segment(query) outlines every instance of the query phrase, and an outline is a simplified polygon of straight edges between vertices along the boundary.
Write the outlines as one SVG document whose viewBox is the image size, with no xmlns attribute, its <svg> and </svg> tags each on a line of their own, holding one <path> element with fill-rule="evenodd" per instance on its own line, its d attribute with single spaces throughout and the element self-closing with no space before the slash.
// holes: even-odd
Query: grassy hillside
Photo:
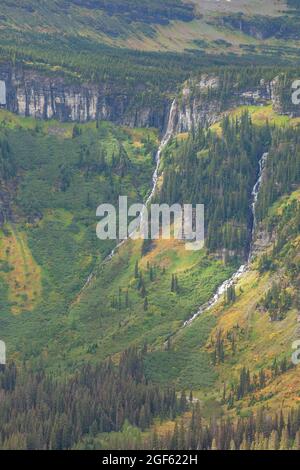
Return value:
<svg viewBox="0 0 300 470">
<path fill-rule="evenodd" d="M 145 201 L 150 193 L 158 145 L 161 138 L 157 129 L 125 128 L 103 121 L 80 124 L 22 118 L 0 108 L 0 340 L 6 342 L 8 363 L 4 371 L 0 366 L 0 448 L 23 448 L 149 448 L 277 448 L 300 448 L 300 410 L 290 411 L 300 400 L 299 366 L 292 362 L 293 342 L 300 339 L 300 118 L 292 118 L 291 81 L 298 77 L 300 34 L 299 0 L 59 0 L 2 0 L 0 19 L 0 62 L 2 75 L 13 69 L 18 82 L 18 73 L 32 69 L 70 85 L 100 86 L 108 102 L 113 95 L 118 103 L 134 103 L 130 109 L 144 114 L 149 106 L 167 116 L 170 102 L 177 95 L 184 119 L 189 119 L 188 111 L 220 115 L 215 125 L 172 137 L 162 152 L 155 202 L 205 204 L 205 247 L 200 251 L 187 251 L 182 240 L 126 241 L 111 259 L 106 259 L 117 242 L 96 239 L 96 209 L 102 202 L 117 205 L 119 195 L 128 195 L 129 204 Z M 248 104 L 252 91 L 269 83 L 279 74 L 273 104 L 232 108 L 243 97 Z M 206 310 L 190 324 L 185 324 L 248 259 L 249 252 L 253 254 L 246 271 L 212 308 Z M 268 152 L 253 220 L 253 188 L 260 173 L 260 158 Z M 220 86 L 201 89 L 204 71 L 219 78 Z M 26 96 L 32 75 L 27 73 Z M 9 89 L 9 99 L 13 101 L 13 91 Z"/>
<path fill-rule="evenodd" d="M 179 386 L 186 384 L 196 389 L 203 385 L 208 386 L 214 382 L 218 371 L 208 366 L 206 344 L 216 323 L 216 317 L 208 312 L 189 329 L 175 336 L 174 349 L 172 336 L 181 329 L 183 322 L 208 300 L 218 287 L 242 263 L 236 256 L 221 257 L 215 247 L 199 252 L 187 252 L 181 242 L 157 242 L 149 247 L 139 242 L 128 242 L 110 263 L 102 265 L 101 261 L 113 244 L 97 240 L 95 233 L 96 220 L 95 209 L 103 201 L 114 201 L 118 194 L 128 194 L 131 200 L 143 199 L 147 194 L 153 169 L 152 157 L 156 143 L 155 131 L 121 129 L 106 123 L 77 126 L 19 118 L 3 111 L 2 116 L 2 137 L 7 143 L 15 165 L 18 181 L 13 177 L 5 181 L 12 194 L 10 203 L 14 216 L 11 222 L 3 227 L 1 234 L 1 276 L 2 280 L 1 321 L 2 337 L 20 357 L 40 357 L 41 352 L 49 366 L 57 368 L 59 364 L 68 367 L 87 359 L 97 361 L 111 355 L 117 359 L 119 353 L 131 344 L 140 345 L 147 343 L 151 352 L 147 360 L 147 373 L 161 383 L 175 381 Z M 298 120 L 278 116 L 268 107 L 247 108 L 257 129 L 269 119 L 271 125 L 295 127 Z M 173 165 L 169 152 L 180 154 L 173 142 L 165 154 L 165 179 L 169 168 Z M 80 294 L 81 289 L 92 270 L 96 275 L 92 283 Z M 171 292 L 172 275 L 178 276 L 178 292 Z M 245 111 L 245 107 L 230 112 L 233 117 L 241 116 Z M 212 131 L 220 135 L 221 127 L 213 126 Z M 26 332 L 24 341 L 19 341 L 20 332 Z M 205 153 L 203 147 L 198 157 L 204 159 Z M 215 178 L 223 179 L 223 169 Z M 219 159 L 210 151 L 212 160 Z M 243 235 L 243 243 L 247 242 L 247 235 Z"/>
<path fill-rule="evenodd" d="M 272 234 L 276 234 L 273 242 L 266 247 L 265 252 L 259 255 L 251 270 L 237 286 L 237 299 L 234 304 L 226 307 L 220 305 L 214 312 L 217 319 L 217 324 L 211 338 L 205 347 L 212 351 L 215 339 L 220 332 L 224 341 L 225 353 L 225 361 L 217 366 L 219 374 L 219 390 L 225 382 L 228 395 L 232 380 L 238 380 L 242 367 L 246 366 L 251 372 L 251 376 L 260 374 L 263 369 L 266 375 L 266 380 L 261 388 L 249 393 L 232 405 L 238 411 L 245 413 L 248 407 L 253 410 L 264 404 L 275 409 L 281 406 L 293 406 L 299 399 L 300 390 L 297 371 L 291 361 L 293 340 L 297 339 L 298 292 L 298 271 L 291 271 L 290 263 L 292 262 L 299 266 L 299 190 L 290 196 L 280 199 L 270 211 L 266 223 L 271 219 L 273 223 Z M 266 296 L 273 292 L 274 286 L 279 287 L 282 306 L 277 305 L 273 294 L 273 306 L 269 303 L 265 303 Z M 286 294 L 291 297 L 291 303 L 285 304 L 283 299 Z M 288 235 L 283 243 L 279 242 L 283 231 Z M 267 258 L 271 262 L 269 270 L 264 263 Z M 232 350 L 232 336 L 236 342 L 234 352 Z"/>
<path fill-rule="evenodd" d="M 292 344 L 300 335 L 297 326 L 299 315 L 299 148 L 298 140 L 299 124 L 296 120 L 279 118 L 273 131 L 273 138 L 257 208 L 258 224 L 253 260 L 248 270 L 235 286 L 233 299 L 225 295 L 216 307 L 204 313 L 188 327 L 179 329 L 172 338 L 167 353 L 149 355 L 147 366 L 150 374 L 157 379 L 161 368 L 161 376 L 169 380 L 173 377 L 179 384 L 182 376 L 185 384 L 199 391 L 195 396 L 200 399 L 203 413 L 213 413 L 245 416 L 251 412 L 256 412 L 263 406 L 272 410 L 293 407 L 299 399 L 298 369 L 292 362 Z M 269 107 L 264 108 L 249 108 L 254 123 L 261 124 L 261 116 L 274 116 Z M 250 374 L 250 382 L 245 392 L 240 392 L 243 370 Z M 235 117 L 242 112 L 242 108 L 231 112 Z M 293 168 L 293 178 L 288 178 L 289 168 Z M 213 126 L 213 131 L 222 132 L 219 127 Z M 164 371 L 165 363 L 167 372 L 166 377 Z M 183 366 L 180 358 L 185 358 Z"/>
<path fill-rule="evenodd" d="M 144 0 L 138 3 L 136 0 L 103 2 L 86 0 L 55 2 L 28 0 L 20 2 L 4 0 L 2 4 L 0 23 L 1 52 L 14 56 L 22 52 L 36 61 L 43 58 L 42 50 L 48 56 L 55 51 L 56 65 L 62 65 L 62 52 L 68 53 L 63 60 L 69 65 L 74 61 L 73 54 L 78 57 L 78 51 L 88 53 L 90 57 L 89 63 L 95 63 L 96 54 L 112 55 L 112 51 L 104 47 L 113 47 L 114 53 L 121 47 L 127 55 L 129 50 L 142 51 L 188 53 L 196 57 L 199 63 L 210 63 L 221 59 L 229 64 L 235 56 L 235 64 L 241 57 L 245 60 L 258 63 L 264 57 L 264 63 L 274 63 L 298 60 L 299 37 L 297 37 L 298 17 L 292 9 L 287 10 L 285 1 L 268 0 L 262 7 L 261 2 L 246 0 L 242 2 L 191 1 L 171 0 L 162 3 L 155 0 Z M 264 37 L 265 32 L 270 30 L 270 34 Z M 240 18 L 245 27 L 241 29 Z"/>
<path fill-rule="evenodd" d="M 236 297 L 234 301 L 221 300 L 215 308 L 199 317 L 190 327 L 179 329 L 168 344 L 166 351 L 153 351 L 146 357 L 146 370 L 149 378 L 161 384 L 175 382 L 178 387 L 194 388 L 193 399 L 197 404 L 193 411 L 183 414 L 178 420 L 156 421 L 151 432 L 141 433 L 139 429 L 125 425 L 119 434 L 100 434 L 94 438 L 84 439 L 79 448 L 126 448 L 129 442 L 135 447 L 160 448 L 164 446 L 171 449 L 186 447 L 210 449 L 299 449 L 296 423 L 299 416 L 296 406 L 300 399 L 300 389 L 298 369 L 291 361 L 293 341 L 299 338 L 298 316 L 299 312 L 299 219 L 300 200 L 299 190 L 285 189 L 285 196 L 276 195 L 274 204 L 268 207 L 261 220 L 257 233 L 256 254 L 248 271 L 235 287 Z M 260 205 L 270 187 L 269 172 L 276 163 L 280 151 L 276 142 L 270 152 Z M 279 120 L 276 126 L 282 126 L 283 134 L 289 135 L 288 127 L 298 125 L 294 120 Z M 270 112 L 268 107 L 264 110 L 249 108 L 253 118 L 261 125 L 261 115 Z M 299 148 L 293 146 L 293 165 L 298 176 Z M 283 170 L 275 176 L 278 187 L 286 177 Z M 211 445 L 206 440 L 207 427 L 215 437 Z M 292 145 L 292 137 L 287 141 L 281 141 Z M 299 187 L 299 179 L 292 186 Z M 213 430 L 219 421 L 219 430 Z M 289 160 L 287 151 L 284 159 Z M 202 428 L 200 433 L 196 423 Z M 247 373 L 251 379 L 248 384 Z M 241 113 L 242 109 L 232 113 Z M 195 436 L 190 430 L 195 429 Z M 212 418 L 214 424 L 210 427 Z M 182 433 L 186 434 L 183 440 Z"/>
<path fill-rule="evenodd" d="M 153 158 L 157 143 L 156 131 L 150 130 L 134 130 L 116 127 L 108 123 L 90 124 L 81 126 L 63 125 L 56 122 L 39 122 L 29 119 L 20 119 L 1 110 L 1 163 L 1 190 L 10 195 L 4 209 L 11 214 L 8 222 L 1 228 L 0 276 L 2 293 L 1 300 L 1 337 L 6 339 L 11 354 L 19 350 L 30 356 L 34 350 L 39 354 L 68 324 L 66 313 L 70 304 L 81 288 L 92 269 L 112 248 L 113 242 L 100 242 L 96 237 L 96 209 L 101 202 L 116 202 L 119 194 L 128 195 L 130 201 L 142 201 L 148 193 L 153 171 Z M 5 165 L 7 154 L 11 166 Z"/>
<path fill-rule="evenodd" d="M 228 165 L 235 154 L 223 148 L 229 138 L 233 146 L 248 142 L 242 153 L 258 168 L 257 156 L 250 144 L 259 136 L 266 135 L 266 120 L 273 138 L 258 206 L 258 227 L 254 258 L 250 268 L 235 287 L 234 295 L 224 297 L 213 309 L 204 313 L 188 327 L 183 328 L 183 322 L 214 294 L 216 288 L 236 270 L 242 260 L 230 251 L 224 257 L 216 247 L 208 246 L 200 252 L 187 252 L 181 242 L 161 241 L 149 245 L 141 242 L 127 242 L 109 263 L 101 262 L 113 245 L 97 241 L 95 209 L 104 200 L 114 202 L 118 194 L 128 194 L 131 200 L 143 200 L 147 194 L 154 165 L 153 156 L 157 147 L 157 133 L 152 130 L 119 128 L 106 122 L 81 125 L 61 124 L 53 121 L 40 122 L 1 111 L 1 186 L 9 196 L 10 221 L 0 231 L 0 318 L 1 338 L 7 342 L 9 361 L 24 362 L 35 371 L 42 367 L 59 374 L 67 370 L 69 374 L 88 362 L 96 364 L 109 357 L 115 365 L 129 346 L 143 348 L 143 367 L 150 384 L 155 383 L 162 387 L 174 385 L 177 390 L 192 389 L 205 418 L 227 416 L 246 416 L 266 405 L 272 410 L 293 406 L 300 392 L 297 371 L 291 361 L 292 343 L 295 338 L 299 305 L 299 120 L 278 116 L 269 106 L 234 109 L 229 113 L 229 117 L 211 128 L 206 137 L 202 134 L 174 139 L 163 154 L 164 183 L 160 186 L 163 191 L 169 167 L 181 172 L 192 165 L 197 178 L 205 177 L 205 166 L 217 164 L 221 154 Z M 214 172 L 216 186 L 224 180 L 225 167 L 218 165 L 219 171 Z M 101 440 L 127 440 L 125 427 L 121 435 L 101 436 Z M 224 195 L 217 195 L 214 204 L 230 195 L 231 186 L 223 185 Z M 91 270 L 96 276 L 82 292 L 82 288 Z M 246 175 L 244 165 L 236 169 L 235 178 Z M 231 127 L 232 118 L 245 122 L 242 126 Z M 252 185 L 255 179 L 251 171 L 247 180 Z M 172 281 L 175 275 L 177 280 L 176 290 Z M 140 415 L 136 423 L 145 423 Z M 195 186 L 195 196 L 201 194 Z"/>
</svg>

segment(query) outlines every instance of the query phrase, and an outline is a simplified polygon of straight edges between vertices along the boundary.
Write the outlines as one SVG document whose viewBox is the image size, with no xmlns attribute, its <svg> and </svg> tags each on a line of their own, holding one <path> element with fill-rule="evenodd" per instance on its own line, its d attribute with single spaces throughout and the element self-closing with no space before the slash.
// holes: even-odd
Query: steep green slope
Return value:
<svg viewBox="0 0 300 470">
<path fill-rule="evenodd" d="M 110 362 L 94 367 L 88 365 L 78 368 L 73 376 L 58 381 L 48 376 L 41 370 L 36 375 L 24 369 L 17 369 L 12 363 L 4 371 L 0 369 L 0 388 L 3 399 L 0 404 L 1 427 L 0 444 L 1 450 L 67 450 L 79 445 L 85 437 L 89 441 L 98 433 L 116 433 L 129 426 L 129 421 L 143 430 L 153 423 L 153 418 L 169 419 L 185 411 L 187 404 L 186 397 L 177 397 L 174 388 L 163 389 L 145 380 L 143 361 L 144 353 L 131 348 L 121 356 L 120 363 L 117 368 Z M 36 416 L 43 416 L 42 421 Z"/>
<path fill-rule="evenodd" d="M 79 302 L 71 307 L 71 317 L 83 337 L 94 342 L 94 358 L 116 353 L 127 344 L 148 344 L 147 372 L 151 378 L 161 383 L 175 382 L 179 387 L 186 385 L 194 388 L 211 385 L 214 381 L 216 372 L 210 367 L 205 346 L 216 319 L 208 313 L 199 319 L 194 326 L 186 330 L 186 336 L 177 338 L 177 331 L 182 329 L 183 322 L 191 316 L 201 304 L 207 301 L 226 277 L 240 264 L 248 245 L 251 222 L 249 216 L 250 194 L 255 181 L 255 171 L 246 171 L 248 157 L 258 172 L 258 157 L 270 146 L 270 131 L 275 136 L 275 130 L 263 125 L 266 120 L 252 124 L 241 108 L 242 122 L 240 129 L 235 122 L 233 128 L 226 118 L 223 124 L 224 134 L 222 140 L 214 135 L 197 134 L 182 143 L 174 140 L 165 152 L 161 169 L 164 173 L 164 182 L 161 188 L 161 200 L 171 202 L 184 200 L 188 192 L 188 201 L 202 201 L 206 193 L 213 195 L 215 199 L 208 201 L 207 225 L 208 235 L 206 250 L 202 253 L 188 254 L 180 244 L 173 242 L 158 242 L 147 248 L 138 243 L 130 243 L 123 247 L 111 262 L 103 267 L 92 284 L 82 295 Z M 239 211 L 234 210 L 248 229 L 242 230 L 230 213 L 235 204 L 229 176 L 224 177 L 227 168 L 231 168 L 231 175 L 239 187 L 246 189 L 249 183 L 249 190 L 245 197 L 245 207 L 239 203 Z M 214 173 L 214 187 L 221 187 L 223 192 L 214 190 L 206 191 L 205 185 L 208 178 L 206 168 L 219 168 Z M 245 165 L 241 165 L 241 159 L 235 157 L 232 147 L 243 145 L 241 136 L 246 139 Z M 179 286 L 177 293 L 171 291 L 172 274 L 178 276 Z M 252 107 L 251 111 L 255 122 L 263 108 Z M 89 320 L 94 325 L 92 333 L 88 333 L 84 328 Z M 224 216 L 224 220 L 214 214 L 213 208 Z M 220 211 L 219 204 L 225 204 L 226 211 Z M 223 237 L 216 237 L 216 233 L 223 233 Z M 94 331 L 98 332 L 98 337 L 95 341 Z M 247 180 L 238 184 L 239 178 Z M 285 139 L 288 133 L 278 138 Z M 251 138 L 254 145 L 251 151 Z M 188 182 L 189 192 L 185 186 Z M 176 172 L 179 177 L 176 183 Z"/>
<path fill-rule="evenodd" d="M 72 336 L 72 327 L 66 314 L 70 304 L 76 296 L 96 263 L 110 251 L 115 242 L 100 242 L 96 237 L 96 208 L 103 202 L 117 203 L 119 194 L 128 195 L 130 201 L 142 201 L 148 193 L 153 171 L 153 156 L 156 150 L 157 140 L 156 131 L 134 130 L 118 128 L 108 123 L 103 123 L 78 126 L 62 125 L 56 122 L 39 123 L 30 119 L 20 119 L 1 111 L 1 200 L 5 199 L 2 209 L 6 220 L 1 231 L 0 279 L 4 295 L 1 299 L 1 338 L 7 341 L 9 353 L 21 351 L 21 357 L 39 355 L 52 343 L 60 336 L 65 343 L 67 335 Z"/>
<path fill-rule="evenodd" d="M 299 311 L 299 201 L 300 174 L 299 169 L 299 127 L 290 127 L 291 120 L 282 127 L 272 129 L 272 141 L 257 206 L 257 224 L 253 259 L 247 271 L 236 283 L 234 290 L 228 291 L 215 307 L 205 312 L 189 326 L 180 329 L 171 339 L 166 352 L 151 354 L 147 360 L 148 374 L 158 380 L 160 369 L 163 380 L 174 380 L 200 391 L 196 395 L 201 401 L 203 409 L 209 411 L 213 399 L 220 417 L 222 413 L 244 416 L 264 405 L 275 411 L 280 406 L 291 407 L 298 401 L 300 392 L 297 368 L 292 361 L 293 342 L 299 338 L 299 330 L 297 326 Z M 257 122 L 257 115 L 262 111 L 252 109 L 253 122 Z M 164 376 L 165 365 L 168 373 Z"/>
<path fill-rule="evenodd" d="M 114 202 L 119 194 L 127 194 L 132 201 L 143 199 L 147 195 L 153 169 L 151 157 L 155 148 L 155 136 L 152 131 L 124 130 L 106 123 L 77 126 L 59 124 L 52 122 L 36 124 L 34 120 L 16 118 L 8 114 L 3 114 L 2 149 L 7 147 L 13 167 L 3 175 L 4 186 L 10 194 L 11 222 L 4 226 L 1 239 L 1 266 L 3 287 L 1 331 L 12 351 L 19 351 L 20 357 L 40 357 L 42 350 L 47 364 L 55 368 L 60 364 L 66 367 L 88 359 L 96 361 L 121 352 L 131 344 L 138 345 L 148 344 L 151 351 L 147 371 L 160 382 L 174 381 L 195 386 L 211 382 L 215 374 L 207 369 L 206 351 L 194 351 L 204 368 L 186 369 L 188 364 L 197 364 L 196 360 L 190 361 L 189 352 L 198 341 L 204 346 L 215 323 L 214 317 L 207 315 L 200 319 L 179 352 L 162 352 L 173 342 L 165 344 L 193 313 L 212 296 L 216 289 L 241 263 L 248 249 L 252 221 L 249 212 L 251 191 L 255 181 L 259 158 L 270 144 L 270 132 L 275 139 L 274 130 L 258 121 L 258 116 L 268 116 L 267 109 L 251 107 L 254 125 L 242 111 L 241 128 L 225 119 L 222 124 L 222 140 L 215 125 L 207 135 L 203 131 L 183 141 L 173 140 L 164 154 L 161 170 L 165 172 L 160 197 L 164 201 L 204 202 L 210 209 L 207 215 L 207 249 L 198 253 L 187 252 L 181 242 L 161 241 L 148 246 L 139 242 L 128 242 L 109 263 L 102 265 L 101 260 L 113 245 L 97 240 L 95 233 L 95 209 L 103 201 Z M 278 196 L 294 189 L 297 184 L 297 170 L 294 179 L 275 194 L 264 196 L 267 186 L 262 189 L 262 196 L 267 200 L 260 207 L 268 208 Z M 277 174 L 272 168 L 268 180 L 273 188 L 273 179 L 285 174 L 286 164 L 281 163 Z M 279 142 L 292 139 L 293 131 L 282 131 L 278 136 Z M 91 284 L 80 294 L 81 289 L 92 270 L 96 275 Z M 172 292 L 172 278 L 176 274 L 179 286 L 176 292 Z M 233 185 L 243 189 L 245 193 L 232 192 Z M 20 342 L 19 337 L 24 330 L 26 339 Z M 213 171 L 215 179 L 210 181 L 208 174 Z"/>
<path fill-rule="evenodd" d="M 208 243 L 202 252 L 187 252 L 181 242 L 161 241 L 148 245 L 141 242 L 127 242 L 109 263 L 101 264 L 112 245 L 97 241 L 95 234 L 95 208 L 103 201 L 115 202 L 118 194 L 128 194 L 131 201 L 144 200 L 150 186 L 157 140 L 156 131 L 119 128 L 108 123 L 73 125 L 22 119 L 2 111 L 1 140 L 1 203 L 6 193 L 5 211 L 8 222 L 2 227 L 0 245 L 1 313 L 0 318 L 1 338 L 7 342 L 9 361 L 24 362 L 35 371 L 42 367 L 54 371 L 56 375 L 71 374 L 82 364 L 89 362 L 97 364 L 109 356 L 117 364 L 123 351 L 132 345 L 143 349 L 143 368 L 148 380 L 163 387 L 173 385 L 178 389 L 193 389 L 195 398 L 199 399 L 205 417 L 244 416 L 266 404 L 273 410 L 280 406 L 291 407 L 300 393 L 297 369 L 290 362 L 299 306 L 299 120 L 276 115 L 270 106 L 236 108 L 227 117 L 207 131 L 179 136 L 165 149 L 160 170 L 165 172 L 160 186 L 160 197 L 172 202 L 188 197 L 190 202 L 206 202 L 213 210 L 208 215 Z M 249 269 L 231 292 L 212 309 L 204 313 L 189 326 L 183 329 L 183 323 L 215 293 L 217 287 L 237 269 L 249 244 L 251 189 L 257 177 L 259 156 L 268 149 L 269 153 L 257 208 L 258 221 L 254 259 Z M 152 414 L 145 416 L 141 407 L 140 414 L 131 422 L 143 429 L 152 422 Z M 77 438 L 109 429 L 99 422 Z M 92 269 L 95 275 L 88 287 L 81 289 Z M 232 197 L 235 184 L 245 192 Z M 57 434 L 67 427 L 64 423 L 57 423 Z M 17 446 L 29 446 L 20 435 Z M 68 446 L 57 437 L 57 448 Z M 235 198 L 246 201 L 236 209 Z M 231 210 L 240 218 L 237 227 Z M 121 419 L 112 430 L 121 430 Z M 3 443 L 6 447 L 13 446 L 14 440 Z M 162 413 L 162 417 L 174 418 L 175 412 L 169 415 Z M 120 437 L 123 446 L 126 430 Z M 226 212 L 220 209 L 225 200 Z M 212 168 L 214 179 L 208 177 Z"/>
<path fill-rule="evenodd" d="M 143 51 L 180 52 L 187 51 L 197 55 L 199 60 L 208 54 L 212 56 L 209 60 L 220 56 L 230 61 L 234 54 L 236 61 L 239 56 L 258 61 L 260 56 L 274 63 L 280 57 L 282 61 L 297 59 L 299 19 L 292 8 L 287 10 L 285 1 L 267 0 L 262 11 L 261 3 L 254 0 L 225 2 L 205 1 L 198 2 L 171 0 L 162 3 L 155 0 L 144 0 L 140 2 L 133 0 L 124 1 L 114 0 L 109 2 L 84 0 L 80 1 L 57 1 L 53 2 L 30 0 L 20 2 L 3 0 L 0 21 L 0 32 L 1 46 L 12 53 L 20 54 L 20 48 L 33 51 L 42 47 L 50 41 L 56 44 L 56 53 L 64 47 L 63 42 L 72 43 L 72 48 L 83 49 L 87 43 L 92 43 L 93 47 L 104 52 L 103 45 Z M 44 47 L 45 52 L 49 53 L 49 48 Z"/>
</svg>

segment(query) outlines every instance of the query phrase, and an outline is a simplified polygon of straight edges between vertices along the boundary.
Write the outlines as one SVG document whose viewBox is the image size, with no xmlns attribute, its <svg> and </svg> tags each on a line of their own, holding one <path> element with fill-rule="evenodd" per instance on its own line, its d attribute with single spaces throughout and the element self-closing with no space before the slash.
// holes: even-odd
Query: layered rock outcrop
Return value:
<svg viewBox="0 0 300 470">
<path fill-rule="evenodd" d="M 292 117 L 300 117 L 300 106 L 295 106 L 292 102 L 292 88 L 290 83 L 280 76 L 268 81 L 262 79 L 258 85 L 251 88 L 241 88 L 236 84 L 232 83 L 232 89 L 225 99 L 222 95 L 221 78 L 217 75 L 207 74 L 203 74 L 200 78 L 187 81 L 184 86 L 181 93 L 176 102 L 176 112 L 173 119 L 173 130 L 174 134 L 190 131 L 196 129 L 200 126 L 209 126 L 220 120 L 220 116 L 228 110 L 240 106 L 262 106 L 271 103 L 275 112 L 282 115 L 288 115 Z"/>
<path fill-rule="evenodd" d="M 42 72 L 27 68 L 1 63 L 0 68 L 0 106 L 20 115 L 43 119 L 57 119 L 61 121 L 85 122 L 93 120 L 108 120 L 120 125 L 132 127 L 155 127 L 162 131 L 167 127 L 171 102 L 167 97 L 159 96 L 150 96 L 144 84 L 140 84 L 133 92 L 119 85 L 110 82 L 94 83 L 75 83 L 59 75 L 46 75 Z M 186 81 L 176 101 L 173 117 L 173 132 L 177 133 L 189 131 L 200 126 L 210 125 L 218 120 L 223 112 L 234 107 L 245 105 L 263 105 L 272 101 L 276 113 L 300 116 L 300 107 L 292 106 L 291 97 L 286 97 L 282 90 L 282 81 L 278 78 L 271 81 L 261 80 L 257 86 L 250 88 L 241 88 L 238 83 L 232 85 L 232 89 L 225 99 L 222 95 L 222 87 L 221 78 L 216 74 L 204 74 L 200 77 Z M 142 96 L 148 96 L 147 100 L 138 98 Z M 289 89 L 286 93 L 293 92 Z"/>
<path fill-rule="evenodd" d="M 18 66 L 13 66 L 9 64 L 0 64 L 0 106 L 22 116 L 29 116 L 42 119 L 57 119 L 63 121 L 69 121 L 84 122 L 92 120 L 108 120 L 123 125 L 134 127 L 154 127 L 163 128 L 168 110 L 168 100 L 146 105 L 137 104 L 134 96 L 114 84 L 108 83 L 97 84 L 91 83 L 79 84 L 69 83 L 61 76 L 47 76 L 40 72 Z M 143 92 L 143 84 L 139 90 L 135 90 L 136 94 Z"/>
<path fill-rule="evenodd" d="M 280 98 L 276 80 L 269 82 L 262 80 L 257 87 L 242 90 L 233 86 L 230 95 L 226 97 L 226 100 L 222 99 L 220 76 L 204 74 L 199 79 L 187 81 L 184 86 L 181 94 L 177 101 L 177 111 L 174 117 L 173 128 L 175 133 L 180 133 L 189 131 L 196 129 L 200 126 L 209 126 L 220 119 L 221 114 L 232 108 L 245 105 L 265 105 L 271 102 L 276 105 L 276 109 L 280 114 L 283 110 Z"/>
</svg>

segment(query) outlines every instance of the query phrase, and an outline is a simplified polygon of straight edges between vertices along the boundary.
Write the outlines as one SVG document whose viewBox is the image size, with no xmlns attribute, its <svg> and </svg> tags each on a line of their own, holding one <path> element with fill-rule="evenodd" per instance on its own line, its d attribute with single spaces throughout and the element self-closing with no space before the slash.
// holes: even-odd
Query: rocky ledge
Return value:
<svg viewBox="0 0 300 470">
<path fill-rule="evenodd" d="M 61 76 L 48 76 L 41 72 L 26 68 L 20 65 L 16 66 L 9 64 L 0 64 L 0 106 L 22 116 L 29 116 L 40 119 L 57 119 L 61 121 L 87 122 L 93 120 L 108 120 L 123 125 L 134 127 L 151 127 L 164 128 L 169 104 L 167 100 L 163 100 L 159 103 L 155 103 L 148 105 L 137 104 L 136 95 L 143 92 L 143 84 L 136 92 L 135 97 L 111 83 L 89 83 L 81 84 L 69 83 Z"/>
</svg>

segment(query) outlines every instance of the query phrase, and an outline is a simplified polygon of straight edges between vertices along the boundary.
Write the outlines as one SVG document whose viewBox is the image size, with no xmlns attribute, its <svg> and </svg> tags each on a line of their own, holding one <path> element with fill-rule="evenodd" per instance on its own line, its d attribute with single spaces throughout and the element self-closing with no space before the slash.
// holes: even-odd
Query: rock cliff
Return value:
<svg viewBox="0 0 300 470">
<path fill-rule="evenodd" d="M 239 88 L 237 83 L 232 85 L 232 89 L 225 99 L 222 95 L 222 87 L 220 81 L 220 77 L 216 75 L 203 74 L 200 78 L 187 81 L 184 86 L 181 93 L 176 102 L 176 111 L 173 118 L 173 134 L 190 131 L 196 129 L 200 126 L 209 126 L 219 120 L 222 113 L 230 109 L 240 106 L 248 105 L 249 106 L 254 105 L 261 106 L 272 103 L 274 110 L 279 114 L 288 114 L 294 117 L 300 116 L 300 106 L 294 106 L 291 99 L 292 95 L 292 88 L 288 85 L 284 85 L 282 77 L 277 77 L 270 81 L 261 80 L 257 86 L 250 88 Z"/>
<path fill-rule="evenodd" d="M 95 84 L 91 83 L 79 84 L 69 83 L 62 77 L 57 76 L 51 77 L 34 70 L 8 64 L 0 64 L 0 106 L 22 116 L 30 116 L 42 119 L 57 119 L 63 121 L 71 121 L 84 122 L 92 120 L 109 120 L 118 124 L 134 127 L 164 127 L 169 105 L 167 100 L 149 104 L 142 104 L 135 98 L 143 92 L 143 84 L 136 92 L 135 96 L 123 90 L 118 89 L 114 84 L 106 83 Z"/>
<path fill-rule="evenodd" d="M 168 97 L 150 95 L 143 83 L 133 92 L 109 82 L 97 83 L 73 83 L 61 76 L 46 75 L 39 71 L 9 64 L 0 64 L 0 106 L 20 115 L 43 119 L 57 119 L 63 121 L 86 122 L 92 120 L 108 120 L 117 124 L 133 127 L 155 127 L 162 131 L 166 128 L 169 117 L 171 102 Z M 269 102 L 273 102 L 274 108 L 280 114 L 300 115 L 300 107 L 291 106 L 291 102 L 282 91 L 281 80 L 277 78 L 271 81 L 261 80 L 257 86 L 250 88 L 242 88 L 233 83 L 230 91 L 225 100 L 222 94 L 221 78 L 215 74 L 202 74 L 201 77 L 187 81 L 178 97 L 175 105 L 176 109 L 173 115 L 173 133 L 185 132 L 198 127 L 212 124 L 220 118 L 220 114 L 228 109 L 242 105 L 263 105 Z"/>
</svg>

